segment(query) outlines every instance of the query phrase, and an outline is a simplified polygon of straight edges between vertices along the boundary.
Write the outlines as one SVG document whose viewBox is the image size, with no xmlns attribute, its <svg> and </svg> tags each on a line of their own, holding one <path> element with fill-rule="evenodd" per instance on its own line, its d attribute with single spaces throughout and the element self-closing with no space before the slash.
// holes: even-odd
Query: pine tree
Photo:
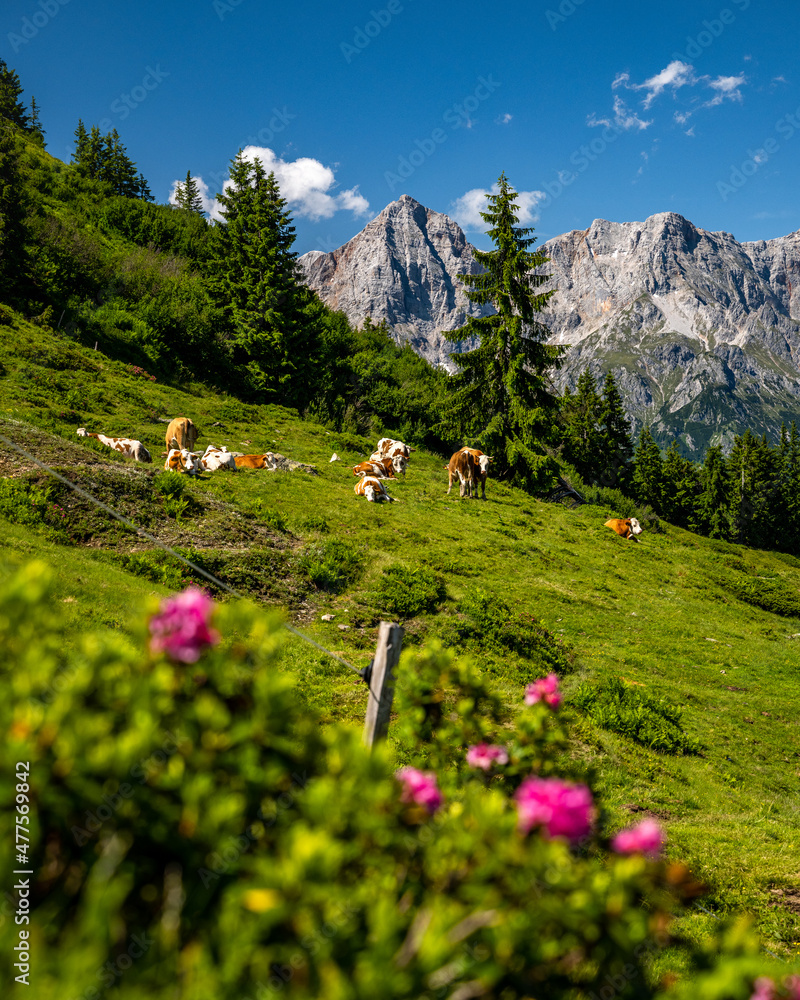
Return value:
<svg viewBox="0 0 800 1000">
<path fill-rule="evenodd" d="M 198 185 L 192 176 L 191 171 L 187 171 L 185 182 L 177 185 L 175 195 L 177 207 L 203 215 L 203 204 Z"/>
<path fill-rule="evenodd" d="M 680 454 L 677 441 L 673 441 L 666 453 L 662 465 L 662 491 L 660 513 L 668 522 L 693 531 L 697 530 L 700 520 L 697 508 L 702 491 L 701 479 L 693 463 Z"/>
<path fill-rule="evenodd" d="M 709 537 L 730 540 L 731 534 L 729 492 L 729 481 L 727 465 L 721 446 L 716 445 L 709 448 L 706 453 L 700 476 L 702 489 L 697 501 L 696 507 L 700 530 Z"/>
<path fill-rule="evenodd" d="M 663 462 L 660 450 L 648 428 L 644 427 L 641 432 L 635 455 L 635 463 L 632 481 L 632 486 L 636 499 L 643 504 L 650 504 L 656 511 L 661 512 L 662 499 L 664 486 Z"/>
<path fill-rule="evenodd" d="M 153 202 L 154 199 L 149 187 L 148 183 L 141 172 L 139 171 L 136 182 L 135 197 L 143 201 L 149 202 Z"/>
<path fill-rule="evenodd" d="M 25 107 L 20 98 L 23 90 L 17 73 L 9 68 L 6 62 L 0 56 L 0 118 L 12 123 L 25 131 L 30 130 L 30 120 Z"/>
<path fill-rule="evenodd" d="M 780 514 L 776 500 L 779 496 L 779 452 L 771 448 L 766 438 L 759 439 L 748 429 L 743 436 L 736 436 L 728 461 L 734 540 L 744 544 L 761 547 L 774 547 L 774 540 L 780 520 Z"/>
<path fill-rule="evenodd" d="M 43 146 L 45 145 L 45 134 L 40 121 L 39 114 L 39 109 L 35 97 L 31 96 L 30 126 L 30 134 L 35 139 Z"/>
<path fill-rule="evenodd" d="M 558 402 L 549 385 L 548 371 L 559 366 L 563 349 L 548 344 L 549 330 L 536 317 L 553 293 L 537 291 L 549 278 L 540 272 L 547 260 L 543 253 L 528 250 L 535 242 L 530 229 L 517 227 L 516 194 L 503 173 L 499 179 L 497 194 L 487 196 L 488 210 L 480 215 L 491 226 L 489 234 L 497 249 L 487 252 L 475 251 L 476 260 L 485 268 L 484 273 L 458 276 L 467 287 L 467 298 L 479 305 L 493 304 L 496 311 L 492 316 L 470 317 L 464 326 L 445 335 L 451 342 L 476 337 L 480 344 L 472 351 L 451 355 L 459 370 L 451 379 L 442 425 L 444 432 L 458 439 L 475 443 L 494 457 L 496 469 L 527 489 L 540 489 L 551 483 L 556 463 L 544 454 L 544 443 L 553 439 Z"/>
<path fill-rule="evenodd" d="M 603 400 L 599 420 L 601 439 L 601 444 L 605 466 L 600 477 L 601 484 L 611 487 L 625 489 L 630 481 L 634 451 L 630 421 L 625 412 L 623 401 L 612 372 L 608 371 L 603 388 Z"/>
<path fill-rule="evenodd" d="M 235 361 L 247 367 L 250 383 L 261 398 L 271 399 L 289 406 L 304 407 L 313 394 L 319 345 L 316 325 L 307 321 L 303 313 L 309 296 L 300 283 L 293 246 L 295 231 L 273 173 L 266 175 L 260 160 L 246 161 L 240 151 L 230 168 L 230 182 L 218 197 L 224 222 L 215 227 L 208 269 L 210 289 L 229 323 Z"/>
<path fill-rule="evenodd" d="M 599 421 L 602 405 L 602 401 L 597 391 L 596 380 L 588 368 L 581 373 L 577 383 L 575 394 L 565 393 L 562 403 L 562 416 L 565 424 L 563 458 L 574 467 L 585 483 L 592 485 L 600 480 L 601 472 L 601 436 Z"/>
<path fill-rule="evenodd" d="M 0 299 L 7 302 L 24 301 L 29 272 L 28 244 L 29 236 L 26 219 L 25 191 L 20 172 L 18 142 L 14 134 L 14 129 L 6 122 L 0 120 Z"/>
</svg>

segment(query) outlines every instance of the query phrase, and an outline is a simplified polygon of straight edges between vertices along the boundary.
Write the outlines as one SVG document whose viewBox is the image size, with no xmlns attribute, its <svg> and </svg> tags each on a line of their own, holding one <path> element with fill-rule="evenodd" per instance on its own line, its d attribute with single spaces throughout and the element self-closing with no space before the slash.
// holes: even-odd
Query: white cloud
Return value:
<svg viewBox="0 0 800 1000">
<path fill-rule="evenodd" d="M 742 101 L 741 86 L 747 81 L 744 73 L 737 76 L 720 76 L 715 79 L 708 79 L 708 86 L 717 92 L 714 97 L 703 106 L 707 107 L 712 107 L 722 103 L 726 99 Z"/>
<path fill-rule="evenodd" d="M 486 223 L 481 217 L 480 212 L 486 212 L 488 205 L 486 196 L 498 193 L 500 187 L 496 184 L 490 189 L 472 189 L 454 201 L 450 214 L 465 231 L 478 231 L 485 232 L 488 228 Z M 519 224 L 525 226 L 537 221 L 539 217 L 536 211 L 538 204 L 546 198 L 545 193 L 540 191 L 516 192 L 517 213 Z"/>
<path fill-rule="evenodd" d="M 507 124 L 512 121 L 513 117 L 510 113 L 504 113 L 494 120 L 498 124 Z"/>
<path fill-rule="evenodd" d="M 652 124 L 652 120 L 643 120 L 630 110 L 619 95 L 615 95 L 613 105 L 613 118 L 598 119 L 594 113 L 587 118 L 587 124 L 591 127 L 602 126 L 620 129 L 627 131 L 634 128 L 644 130 Z"/>
<path fill-rule="evenodd" d="M 631 89 L 647 91 L 643 105 L 644 109 L 648 109 L 656 98 L 667 88 L 671 88 L 674 93 L 683 86 L 695 84 L 697 80 L 692 66 L 679 60 L 674 60 L 661 71 L 641 84 L 630 84 Z"/>
<path fill-rule="evenodd" d="M 295 215 L 317 221 L 322 218 L 330 218 L 338 211 L 352 211 L 357 217 L 369 214 L 369 202 L 359 193 L 358 186 L 337 193 L 334 169 L 313 158 L 301 157 L 294 161 L 286 161 L 277 156 L 273 150 L 265 147 L 248 146 L 241 152 L 245 160 L 252 161 L 259 158 L 267 174 L 274 173 L 282 195 Z M 218 221 L 222 218 L 221 207 L 217 201 L 209 197 L 208 187 L 202 182 L 202 178 L 195 178 L 199 185 L 204 208 L 211 218 Z M 183 182 L 174 181 L 169 201 L 174 204 L 174 196 L 176 185 Z M 230 181 L 225 181 L 224 190 L 230 186 Z"/>
</svg>

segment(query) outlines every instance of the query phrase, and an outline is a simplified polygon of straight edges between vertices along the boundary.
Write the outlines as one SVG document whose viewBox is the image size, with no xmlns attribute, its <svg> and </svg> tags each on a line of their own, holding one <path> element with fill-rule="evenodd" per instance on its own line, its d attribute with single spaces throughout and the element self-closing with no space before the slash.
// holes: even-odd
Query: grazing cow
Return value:
<svg viewBox="0 0 800 1000">
<path fill-rule="evenodd" d="M 170 449 L 164 466 L 165 470 L 196 476 L 203 470 L 200 460 L 200 456 L 185 449 Z"/>
<path fill-rule="evenodd" d="M 100 434 L 87 432 L 85 428 L 79 428 L 76 432 L 77 436 L 94 438 L 104 445 L 111 448 L 126 457 L 133 458 L 137 461 L 148 463 L 152 462 L 151 455 L 141 442 L 135 439 L 115 438 Z"/>
<path fill-rule="evenodd" d="M 376 460 L 365 461 L 353 467 L 352 471 L 354 476 L 374 476 L 380 479 L 391 479 L 395 478 L 395 469 L 394 460 L 387 458 Z"/>
<path fill-rule="evenodd" d="M 209 444 L 200 460 L 200 464 L 205 471 L 216 471 L 220 469 L 225 468 L 235 471 L 237 469 L 234 457 L 225 447 L 221 449 Z"/>
<path fill-rule="evenodd" d="M 476 483 L 480 485 L 482 493 L 482 499 L 486 500 L 485 493 L 485 485 L 488 474 L 488 470 L 489 464 L 493 461 L 493 457 L 486 455 L 478 449 L 463 447 L 461 451 L 470 453 L 477 462 L 476 477 Z M 450 485 L 452 485 L 452 476 L 451 474 Z M 451 489 L 448 488 L 448 494 Z"/>
<path fill-rule="evenodd" d="M 637 536 L 642 533 L 643 529 L 637 519 L 632 518 L 626 519 L 611 519 L 605 522 L 604 526 L 609 527 L 620 536 L 628 540 L 634 541 L 638 541 Z"/>
<path fill-rule="evenodd" d="M 165 435 L 167 452 L 174 448 L 191 451 L 200 435 L 199 431 L 190 419 L 185 417 L 176 417 L 170 422 Z"/>
<path fill-rule="evenodd" d="M 354 491 L 357 496 L 364 496 L 369 502 L 399 502 L 389 495 L 382 481 L 376 477 L 370 476 L 364 476 L 355 484 Z"/>
<path fill-rule="evenodd" d="M 271 452 L 258 455 L 241 455 L 235 457 L 236 468 L 266 469 L 274 472 L 278 464 L 275 454 Z"/>
<path fill-rule="evenodd" d="M 477 484 L 480 473 L 480 467 L 477 460 L 469 449 L 461 449 L 452 456 L 446 468 L 449 475 L 449 483 L 447 493 L 451 492 L 452 484 L 457 476 L 460 482 L 460 497 L 466 496 L 477 498 Z"/>
</svg>

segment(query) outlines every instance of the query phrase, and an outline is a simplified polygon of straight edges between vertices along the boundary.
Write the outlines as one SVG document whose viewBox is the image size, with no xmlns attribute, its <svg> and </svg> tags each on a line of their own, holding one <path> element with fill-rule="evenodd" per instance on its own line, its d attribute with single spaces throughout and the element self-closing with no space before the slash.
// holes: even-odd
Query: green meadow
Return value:
<svg viewBox="0 0 800 1000">
<path fill-rule="evenodd" d="M 51 564 L 71 634 L 99 626 L 126 631 L 131 612 L 201 576 L 159 547 L 172 548 L 241 594 L 284 610 L 286 620 L 360 669 L 370 661 L 380 620 L 401 620 L 407 649 L 433 640 L 462 650 L 482 668 L 504 700 L 510 720 L 520 706 L 525 684 L 553 669 L 561 675 L 575 737 L 570 752 L 591 766 L 614 824 L 650 814 L 662 820 L 669 837 L 668 853 L 710 887 L 694 917 L 682 921 L 683 932 L 699 938 L 717 917 L 741 909 L 751 914 L 768 948 L 786 959 L 798 952 L 800 897 L 800 560 L 703 538 L 661 522 L 630 544 L 603 526 L 618 511 L 589 504 L 573 509 L 545 503 L 490 478 L 485 502 L 447 494 L 446 456 L 415 451 L 406 478 L 388 485 L 396 504 L 370 504 L 354 495 L 351 466 L 369 454 L 377 440 L 331 430 L 280 407 L 247 405 L 204 384 L 167 385 L 120 361 L 30 322 L 3 306 L 0 329 L 0 434 L 146 531 L 139 535 L 0 440 L 0 506 L 5 574 L 34 557 Z M 315 467 L 315 472 L 222 471 L 192 480 L 163 473 L 160 459 L 167 420 L 188 415 L 202 431 L 200 442 L 248 453 L 274 451 Z M 344 665 L 288 634 L 282 665 L 326 721 L 362 725 L 367 689 Z M 154 455 L 153 466 L 137 465 L 74 433 L 79 428 L 141 439 Z"/>
</svg>

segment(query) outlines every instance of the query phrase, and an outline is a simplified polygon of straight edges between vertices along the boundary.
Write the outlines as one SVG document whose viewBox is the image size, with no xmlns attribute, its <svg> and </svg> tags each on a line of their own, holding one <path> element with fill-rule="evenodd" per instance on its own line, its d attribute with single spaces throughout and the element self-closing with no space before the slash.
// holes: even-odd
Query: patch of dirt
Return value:
<svg viewBox="0 0 800 1000">
<path fill-rule="evenodd" d="M 800 914 L 800 888 L 770 886 L 769 893 L 775 897 L 773 905 L 782 907 L 796 914 Z"/>
<path fill-rule="evenodd" d="M 631 803 L 626 803 L 621 807 L 633 815 L 640 815 L 644 818 L 650 818 L 665 821 L 672 819 L 675 814 L 663 809 L 659 810 L 654 810 L 642 805 Z"/>
</svg>

